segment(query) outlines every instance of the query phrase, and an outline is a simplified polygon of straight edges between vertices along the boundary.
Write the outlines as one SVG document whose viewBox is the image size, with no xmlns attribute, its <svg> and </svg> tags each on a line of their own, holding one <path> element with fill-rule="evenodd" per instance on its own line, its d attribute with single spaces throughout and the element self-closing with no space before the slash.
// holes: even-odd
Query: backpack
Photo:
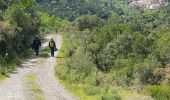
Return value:
<svg viewBox="0 0 170 100">
<path fill-rule="evenodd" d="M 50 45 L 51 48 L 54 47 L 54 41 L 53 43 L 51 40 Z"/>
</svg>

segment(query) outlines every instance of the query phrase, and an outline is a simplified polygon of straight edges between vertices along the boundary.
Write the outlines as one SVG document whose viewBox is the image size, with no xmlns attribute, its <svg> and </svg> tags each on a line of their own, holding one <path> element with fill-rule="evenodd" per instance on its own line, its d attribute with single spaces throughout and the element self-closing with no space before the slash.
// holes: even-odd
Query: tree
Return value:
<svg viewBox="0 0 170 100">
<path fill-rule="evenodd" d="M 83 30 L 87 29 L 92 30 L 92 29 L 101 27 L 103 23 L 102 22 L 100 18 L 96 16 L 92 15 L 85 15 L 77 19 L 78 26 L 79 30 L 83 31 Z"/>
<path fill-rule="evenodd" d="M 34 4 L 33 0 L 20 0 L 19 2 L 20 6 L 24 8 L 25 9 L 27 9 L 33 6 Z"/>
</svg>

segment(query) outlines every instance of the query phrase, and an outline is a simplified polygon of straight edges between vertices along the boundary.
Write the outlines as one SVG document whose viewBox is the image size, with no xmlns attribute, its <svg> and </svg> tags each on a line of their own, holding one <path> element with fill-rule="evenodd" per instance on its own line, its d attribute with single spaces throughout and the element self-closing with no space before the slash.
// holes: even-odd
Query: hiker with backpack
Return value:
<svg viewBox="0 0 170 100">
<path fill-rule="evenodd" d="M 49 47 L 51 50 L 51 56 L 54 57 L 54 52 L 57 51 L 56 45 L 54 40 L 53 39 L 52 37 L 49 43 Z"/>
<path fill-rule="evenodd" d="M 39 54 L 39 49 L 41 45 L 41 42 L 39 38 L 38 37 L 37 35 L 35 39 L 33 42 L 32 47 L 35 51 L 36 52 L 36 56 L 40 55 Z"/>
</svg>

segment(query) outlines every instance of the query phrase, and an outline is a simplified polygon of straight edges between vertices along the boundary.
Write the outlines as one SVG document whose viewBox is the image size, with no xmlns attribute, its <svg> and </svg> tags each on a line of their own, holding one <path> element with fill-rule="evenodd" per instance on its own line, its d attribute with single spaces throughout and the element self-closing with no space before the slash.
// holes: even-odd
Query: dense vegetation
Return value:
<svg viewBox="0 0 170 100">
<path fill-rule="evenodd" d="M 17 1 L 5 0 L 0 0 L 0 46 L 0 73 L 4 75 L 15 67 L 8 64 L 19 61 L 19 58 L 28 53 L 32 40 L 36 34 L 42 33 L 46 34 L 51 33 L 62 33 L 64 38 L 63 45 L 58 58 L 59 65 L 57 66 L 56 73 L 59 78 L 70 85 L 68 87 L 83 100 L 119 100 L 128 98 L 132 99 L 133 97 L 131 91 L 136 91 L 135 93 L 139 100 L 144 95 L 150 96 L 157 100 L 170 100 L 170 86 L 170 34 L 170 6 L 156 10 L 149 10 L 129 8 L 127 5 L 131 0 L 59 0 L 36 0 L 32 1 L 24 0 Z M 37 3 L 37 7 L 33 5 Z"/>
<path fill-rule="evenodd" d="M 98 16 L 89 14 L 78 17 L 75 21 L 69 24 L 65 29 L 65 40 L 61 54 L 65 58 L 61 60 L 62 62 L 60 69 L 56 69 L 59 76 L 62 80 L 67 80 L 68 84 L 73 84 L 71 89 L 79 91 L 78 95 L 82 95 L 81 92 L 92 97 L 92 100 L 96 97 L 95 99 L 110 100 L 119 100 L 121 95 L 123 100 L 128 97 L 124 96 L 113 88 L 111 88 L 117 86 L 126 88 L 133 87 L 138 90 L 141 94 L 145 95 L 149 95 L 158 100 L 162 100 L 162 98 L 166 100 L 170 99 L 169 94 L 170 93 L 169 88 L 170 81 L 169 72 L 169 66 L 170 60 L 169 56 L 170 30 L 170 5 L 168 7 L 153 11 L 147 10 L 127 8 L 122 8 L 124 13 L 120 14 L 117 12 L 113 11 L 109 18 L 105 20 Z M 81 98 L 87 100 L 88 96 L 86 99 L 83 95 Z"/>
<path fill-rule="evenodd" d="M 103 19 L 107 19 L 110 15 L 112 11 L 114 11 L 121 15 L 123 12 L 122 13 L 122 8 L 120 7 L 117 8 L 116 6 L 119 6 L 119 3 L 123 2 L 127 2 L 123 0 L 122 1 L 118 3 L 116 2 L 121 0 L 118 0 L 86 0 L 38 0 L 40 10 L 43 11 L 47 12 L 51 15 L 54 15 L 59 17 L 63 19 L 67 19 L 72 21 L 78 17 L 82 15 L 87 14 L 95 15 Z M 113 3 L 117 3 L 113 6 L 112 5 Z"/>
<path fill-rule="evenodd" d="M 38 34 L 39 29 L 40 21 L 35 11 L 34 13 L 33 10 L 34 9 L 31 4 L 33 3 L 29 2 L 27 6 L 23 1 L 25 0 L 22 0 L 19 2 L 18 3 L 12 0 L 0 0 L 0 6 L 1 4 L 0 11 L 1 11 L 0 16 L 1 20 L 0 18 L 0 74 L 6 75 L 9 71 L 12 71 L 15 67 L 16 66 L 12 64 L 17 64 L 20 62 L 20 58 L 26 56 L 24 55 L 28 55 L 28 50 L 29 52 L 30 45 L 35 35 Z"/>
</svg>

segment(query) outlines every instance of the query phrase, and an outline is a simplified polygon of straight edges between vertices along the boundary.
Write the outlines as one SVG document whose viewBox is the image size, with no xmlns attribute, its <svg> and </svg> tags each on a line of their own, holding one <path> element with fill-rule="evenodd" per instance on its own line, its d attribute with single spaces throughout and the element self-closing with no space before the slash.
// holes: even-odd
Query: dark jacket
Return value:
<svg viewBox="0 0 170 100">
<path fill-rule="evenodd" d="M 37 38 L 33 41 L 33 46 L 36 50 L 37 49 L 41 46 L 41 41 Z"/>
</svg>

